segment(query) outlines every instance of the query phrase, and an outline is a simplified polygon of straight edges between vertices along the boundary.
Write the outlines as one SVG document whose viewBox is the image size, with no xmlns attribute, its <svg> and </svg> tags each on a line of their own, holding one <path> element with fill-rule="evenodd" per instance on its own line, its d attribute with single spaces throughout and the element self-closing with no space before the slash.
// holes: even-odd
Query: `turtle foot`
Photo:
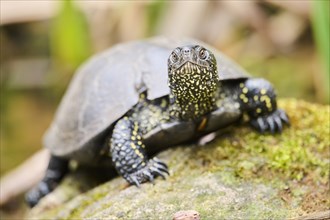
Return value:
<svg viewBox="0 0 330 220">
<path fill-rule="evenodd" d="M 261 133 L 269 132 L 273 134 L 277 132 L 281 134 L 283 127 L 284 124 L 290 125 L 289 119 L 287 115 L 284 110 L 280 109 L 277 109 L 277 110 L 267 115 L 257 117 L 250 120 L 250 124 Z"/>
<path fill-rule="evenodd" d="M 32 189 L 26 194 L 25 199 L 28 204 L 31 208 L 35 206 L 39 201 L 42 198 L 48 194 L 52 191 L 54 187 L 51 186 L 51 185 L 44 181 L 41 181 L 39 184 Z"/>
<path fill-rule="evenodd" d="M 147 165 L 140 169 L 135 172 L 125 175 L 124 177 L 130 184 L 135 185 L 139 187 L 141 183 L 147 182 L 148 181 L 153 183 L 155 177 L 160 176 L 164 179 L 166 178 L 166 174 L 169 175 L 169 173 L 167 165 L 159 160 L 157 157 L 154 158 L 148 161 Z"/>
</svg>

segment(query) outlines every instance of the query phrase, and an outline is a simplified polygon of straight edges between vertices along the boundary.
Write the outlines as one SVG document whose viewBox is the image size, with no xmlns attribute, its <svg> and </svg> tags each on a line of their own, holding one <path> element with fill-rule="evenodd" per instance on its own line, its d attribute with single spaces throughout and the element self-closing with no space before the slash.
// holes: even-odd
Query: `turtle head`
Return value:
<svg viewBox="0 0 330 220">
<path fill-rule="evenodd" d="M 201 46 L 197 45 L 190 45 L 192 46 L 177 47 L 171 54 L 168 60 L 168 69 L 169 79 L 168 83 L 171 91 L 171 94 L 175 101 L 179 106 L 181 118 L 188 119 L 194 119 L 199 118 L 213 110 L 215 106 L 215 98 L 218 87 L 219 77 L 217 71 L 216 59 L 212 52 Z"/>
</svg>

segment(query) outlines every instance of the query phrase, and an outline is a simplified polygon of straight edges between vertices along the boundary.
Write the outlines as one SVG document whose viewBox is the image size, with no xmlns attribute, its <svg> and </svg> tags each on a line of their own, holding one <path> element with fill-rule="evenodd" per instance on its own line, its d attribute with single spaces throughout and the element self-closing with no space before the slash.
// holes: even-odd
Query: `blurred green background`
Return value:
<svg viewBox="0 0 330 220">
<path fill-rule="evenodd" d="M 57 106 L 74 71 L 88 57 L 117 43 L 159 35 L 194 37 L 207 42 L 222 51 L 249 71 L 252 75 L 265 77 L 274 84 L 280 97 L 293 97 L 319 103 L 329 103 L 329 25 L 329 0 L 307 1 L 276 1 L 272 0 L 256 1 L 71 1 L 27 1 L 1 0 L 1 21 L 0 25 L 1 51 L 0 61 L 1 65 L 1 103 L 0 107 L 1 115 L 1 167 L 0 171 L 2 175 L 19 164 L 42 147 L 42 136 L 52 119 Z"/>
</svg>

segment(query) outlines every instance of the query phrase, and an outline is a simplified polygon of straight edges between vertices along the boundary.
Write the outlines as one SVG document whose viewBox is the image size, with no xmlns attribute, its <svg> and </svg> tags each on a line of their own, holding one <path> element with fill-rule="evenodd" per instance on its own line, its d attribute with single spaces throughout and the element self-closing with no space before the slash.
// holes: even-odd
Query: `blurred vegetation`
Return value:
<svg viewBox="0 0 330 220">
<path fill-rule="evenodd" d="M 325 75 L 324 79 L 327 97 L 329 100 L 330 96 L 329 94 L 330 66 L 330 27 L 330 1 L 326 0 L 322 0 L 324 1 L 313 1 L 312 20 L 313 27 L 315 39 L 317 46 L 323 61 L 324 69 L 323 71 Z"/>
<path fill-rule="evenodd" d="M 149 5 L 147 8 L 147 20 L 146 18 L 147 26 L 146 36 L 151 36 L 156 33 L 157 29 L 157 26 L 160 20 L 164 13 L 167 6 L 166 1 L 164 1 L 158 0 L 160 1 L 155 1 L 154 3 Z"/>
<path fill-rule="evenodd" d="M 91 53 L 91 42 L 90 42 L 88 25 L 85 16 L 79 8 L 75 7 L 71 0 L 66 0 L 60 9 L 58 15 L 54 18 L 50 27 L 50 42 L 51 54 L 53 61 L 53 72 L 50 79 L 52 83 L 54 81 L 57 86 L 62 84 L 56 82 L 68 82 L 73 72 Z M 66 88 L 67 84 L 63 84 L 60 89 L 62 91 Z"/>
<path fill-rule="evenodd" d="M 329 103 L 329 1 L 275 1 L 271 0 L 259 1 L 82 1 L 66 0 L 60 1 L 39 2 L 36 7 L 32 7 L 33 2 L 1 1 L 1 6 L 7 14 L 16 15 L 15 21 L 2 15 L 0 30 L 0 63 L 1 97 L 0 110 L 1 116 L 0 145 L 0 171 L 1 175 L 13 168 L 34 152 L 42 147 L 42 135 L 51 122 L 56 108 L 75 69 L 88 57 L 117 43 L 157 35 L 166 35 L 180 37 L 193 37 L 205 41 L 222 51 L 249 71 L 252 75 L 264 77 L 273 83 L 280 97 L 291 97 L 319 103 Z M 25 11 L 31 12 L 30 17 L 25 17 Z M 40 6 L 48 6 L 47 11 Z M 7 7 L 11 3 L 13 7 Z"/>
</svg>

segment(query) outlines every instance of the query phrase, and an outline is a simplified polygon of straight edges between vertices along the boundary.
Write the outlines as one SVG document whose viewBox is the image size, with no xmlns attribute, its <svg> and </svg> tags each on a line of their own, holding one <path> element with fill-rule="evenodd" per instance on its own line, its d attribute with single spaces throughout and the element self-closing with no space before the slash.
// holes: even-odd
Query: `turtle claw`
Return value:
<svg viewBox="0 0 330 220">
<path fill-rule="evenodd" d="M 273 134 L 277 132 L 280 133 L 282 132 L 284 123 L 285 124 L 290 125 L 289 119 L 287 115 L 283 110 L 279 109 L 268 115 L 262 116 L 261 116 L 257 118 L 251 119 L 250 124 L 261 133 L 268 131 Z"/>
<path fill-rule="evenodd" d="M 154 183 L 154 177 L 150 172 L 144 171 L 143 174 L 147 177 L 148 181 L 151 181 L 149 182 Z"/>
<path fill-rule="evenodd" d="M 158 176 L 160 176 L 164 179 L 166 179 L 165 175 L 159 170 L 155 168 L 151 168 L 151 171 Z"/>
<path fill-rule="evenodd" d="M 166 169 L 160 167 L 159 169 L 158 167 L 159 171 L 160 171 L 167 174 L 168 175 L 170 175 L 169 171 Z"/>
<path fill-rule="evenodd" d="M 281 133 L 283 128 L 282 122 L 280 116 L 276 115 L 275 117 L 274 115 L 274 121 L 279 133 Z"/>
<path fill-rule="evenodd" d="M 170 175 L 168 169 L 167 165 L 161 162 L 157 162 L 156 164 L 155 162 L 153 169 L 156 171 L 154 172 L 158 172 L 160 171 L 167 174 L 168 175 Z"/>
<path fill-rule="evenodd" d="M 156 157 L 155 156 L 152 160 L 155 162 L 157 162 L 155 163 L 164 167 L 164 169 L 166 169 L 167 171 L 168 167 L 164 162 L 163 162 Z"/>
<path fill-rule="evenodd" d="M 132 175 L 130 175 L 124 178 L 132 185 L 134 185 L 139 188 L 140 188 L 140 183 L 137 177 L 138 176 Z"/>
<path fill-rule="evenodd" d="M 290 122 L 288 117 L 284 110 L 280 109 L 276 110 L 278 111 L 280 119 L 284 122 L 289 126 L 290 126 Z"/>
<path fill-rule="evenodd" d="M 154 179 L 158 176 L 160 176 L 164 179 L 166 179 L 166 174 L 169 175 L 168 169 L 167 165 L 156 158 L 152 158 L 154 159 L 149 160 L 146 166 L 130 174 L 124 176 L 124 177 L 130 184 L 135 185 L 139 187 L 141 183 L 148 182 L 154 183 Z"/>
<path fill-rule="evenodd" d="M 261 133 L 264 133 L 266 130 L 267 129 L 267 125 L 264 119 L 265 118 L 259 117 L 256 119 L 254 119 L 250 121 L 250 123 L 252 126 L 253 127 Z"/>
<path fill-rule="evenodd" d="M 273 117 L 267 117 L 266 120 L 268 124 L 269 131 L 273 134 L 275 133 L 275 129 L 276 129 Z"/>
<path fill-rule="evenodd" d="M 263 133 L 266 131 L 267 127 L 267 126 L 263 118 L 258 118 L 257 121 L 258 125 L 260 129 L 260 132 Z"/>
</svg>

